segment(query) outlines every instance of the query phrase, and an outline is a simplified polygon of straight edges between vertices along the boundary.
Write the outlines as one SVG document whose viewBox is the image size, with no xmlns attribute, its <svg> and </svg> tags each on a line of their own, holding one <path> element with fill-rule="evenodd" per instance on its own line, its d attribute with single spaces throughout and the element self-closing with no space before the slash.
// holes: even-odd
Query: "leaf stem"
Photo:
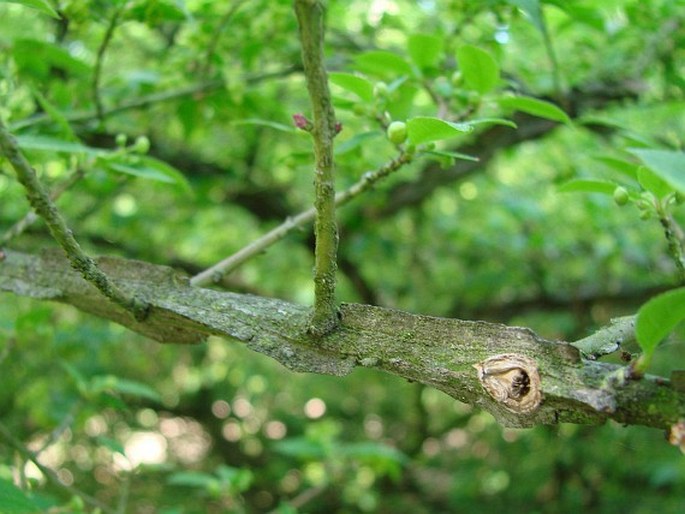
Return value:
<svg viewBox="0 0 685 514">
<path fill-rule="evenodd" d="M 0 119 L 0 149 L 12 165 L 19 181 L 25 187 L 28 200 L 35 211 L 45 222 L 51 234 L 65 252 L 73 268 L 81 273 L 84 279 L 92 284 L 104 295 L 117 304 L 132 312 L 136 319 L 140 321 L 144 320 L 148 311 L 148 305 L 135 297 L 127 294 L 114 284 L 92 259 L 82 249 L 33 169 L 20 150 L 16 141 Z"/>
<path fill-rule="evenodd" d="M 119 7 L 117 7 L 109 22 L 105 33 L 97 51 L 96 58 L 91 85 L 91 93 L 96 113 L 96 117 L 100 123 L 104 123 L 105 112 L 100 95 L 100 84 L 102 67 L 106 50 L 112 38 L 115 29 L 118 23 L 119 18 L 126 3 L 122 3 Z"/>
<path fill-rule="evenodd" d="M 295 0 L 294 7 L 298 22 L 304 71 L 313 114 L 313 127 L 311 131 L 313 140 L 315 160 L 315 203 L 316 213 L 314 230 L 316 239 L 314 276 L 315 294 L 314 312 L 310 323 L 309 332 L 316 336 L 321 336 L 333 330 L 338 322 L 335 298 L 338 236 L 335 218 L 335 195 L 333 141 L 336 134 L 335 123 L 335 115 L 331 100 L 323 53 L 324 29 L 324 6 L 321 0 Z"/>
</svg>

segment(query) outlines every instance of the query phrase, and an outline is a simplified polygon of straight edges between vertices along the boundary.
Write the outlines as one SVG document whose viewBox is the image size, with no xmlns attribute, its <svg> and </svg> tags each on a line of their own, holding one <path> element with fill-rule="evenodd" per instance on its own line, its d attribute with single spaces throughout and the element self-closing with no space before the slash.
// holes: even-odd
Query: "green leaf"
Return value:
<svg viewBox="0 0 685 514">
<path fill-rule="evenodd" d="M 101 160 L 101 162 L 106 169 L 142 178 L 176 185 L 181 187 L 184 191 L 192 194 L 192 189 L 189 183 L 185 177 L 180 171 L 165 163 L 152 157 L 146 156 L 124 156 L 120 161 L 111 161 Z"/>
<path fill-rule="evenodd" d="M 443 39 L 439 37 L 427 34 L 414 34 L 408 37 L 408 52 L 412 60 L 420 69 L 437 68 L 440 62 L 444 46 Z"/>
<path fill-rule="evenodd" d="M 451 122 L 435 117 L 417 117 L 407 120 L 407 128 L 409 140 L 414 144 L 418 144 L 452 138 L 458 135 L 471 132 L 475 126 L 485 124 L 498 124 L 516 128 L 516 124 L 509 120 L 498 118 L 487 118 L 472 120 L 460 123 Z"/>
<path fill-rule="evenodd" d="M 173 473 L 167 480 L 167 484 L 171 485 L 192 487 L 199 488 L 205 488 L 209 485 L 217 480 L 214 476 L 206 473 L 189 471 L 183 471 L 181 472 Z"/>
<path fill-rule="evenodd" d="M 274 443 L 273 447 L 275 451 L 281 454 L 294 457 L 305 460 L 316 460 L 324 458 L 326 455 L 326 451 L 324 447 L 321 443 L 307 439 L 303 437 L 296 437 L 287 439 Z"/>
<path fill-rule="evenodd" d="M 647 149 L 633 149 L 628 150 L 635 155 L 660 178 L 680 193 L 685 194 L 685 153 L 676 151 L 657 150 Z"/>
<path fill-rule="evenodd" d="M 285 132 L 292 133 L 296 133 L 295 127 L 284 124 L 267 120 L 252 118 L 247 119 L 237 120 L 232 122 L 232 124 L 237 125 L 255 125 L 262 126 Z"/>
<path fill-rule="evenodd" d="M 434 155 L 440 157 L 448 157 L 453 159 L 464 160 L 475 162 L 479 162 L 479 158 L 469 155 L 461 153 L 456 152 L 432 150 L 423 152 L 428 155 Z"/>
<path fill-rule="evenodd" d="M 508 3 L 518 8 L 525 13 L 525 14 L 531 21 L 534 26 L 541 32 L 545 32 L 545 26 L 540 4 L 539 0 L 508 0 Z"/>
<path fill-rule="evenodd" d="M 473 126 L 466 123 L 458 123 L 450 122 L 434 117 L 415 117 L 407 121 L 407 131 L 409 140 L 414 144 L 418 144 L 452 138 L 459 135 L 473 131 Z"/>
<path fill-rule="evenodd" d="M 572 125 L 570 117 L 564 111 L 554 104 L 550 102 L 531 97 L 522 96 L 516 97 L 507 97 L 499 99 L 498 103 L 504 108 L 524 112 L 528 114 L 547 119 Z"/>
<path fill-rule="evenodd" d="M 14 3 L 22 5 L 31 8 L 35 9 L 56 19 L 60 19 L 59 15 L 54 9 L 48 0 L 0 0 L 0 3 Z"/>
<path fill-rule="evenodd" d="M 44 136 L 26 135 L 16 136 L 17 143 L 22 150 L 46 151 L 58 153 L 80 154 L 84 154 L 96 156 L 102 156 L 110 153 L 105 150 L 89 147 L 77 142 L 63 140 Z"/>
<path fill-rule="evenodd" d="M 569 192 L 598 193 L 613 195 L 614 191 L 618 184 L 610 181 L 583 179 L 574 179 L 562 185 L 558 188 L 558 192 L 568 193 Z"/>
<path fill-rule="evenodd" d="M 636 323 L 636 338 L 648 361 L 659 343 L 685 318 L 685 288 L 679 288 L 659 295 L 645 303 L 638 311 Z"/>
<path fill-rule="evenodd" d="M 161 397 L 155 390 L 145 384 L 139 382 L 117 377 L 116 383 L 113 388 L 117 392 L 131 396 L 143 398 L 157 402 L 161 402 Z"/>
<path fill-rule="evenodd" d="M 30 498 L 20 489 L 15 486 L 12 482 L 0 479 L 0 512 L 3 514 L 17 514 L 38 513 L 43 512 L 42 507 Z"/>
<path fill-rule="evenodd" d="M 406 60 L 396 54 L 386 51 L 369 51 L 358 55 L 355 59 L 356 66 L 359 71 L 384 77 L 390 77 L 395 78 L 402 75 L 412 75 L 412 68 Z"/>
<path fill-rule="evenodd" d="M 346 73 L 336 72 L 328 73 L 330 82 L 356 95 L 361 99 L 370 103 L 374 99 L 373 90 L 373 84 L 367 79 L 357 75 Z"/>
<path fill-rule="evenodd" d="M 32 88 L 32 93 L 36 98 L 41 107 L 52 120 L 58 125 L 61 130 L 61 135 L 70 141 L 78 141 L 78 138 L 73 131 L 66 117 L 36 88 Z"/>
<path fill-rule="evenodd" d="M 471 45 L 464 45 L 457 50 L 457 60 L 465 83 L 468 88 L 483 94 L 492 90 L 498 83 L 500 74 L 499 67 L 494 58 L 486 51 Z"/>
<path fill-rule="evenodd" d="M 110 438 L 102 436 L 97 436 L 96 440 L 99 445 L 104 447 L 108 449 L 114 453 L 118 453 L 125 456 L 125 450 L 123 446 L 120 442 Z"/>
<path fill-rule="evenodd" d="M 29 74 L 37 79 L 48 80 L 56 68 L 77 77 L 89 77 L 91 73 L 91 67 L 84 62 L 71 56 L 68 51 L 56 45 L 33 39 L 16 39 L 14 43 L 14 50 L 11 55 L 23 73 Z"/>
<path fill-rule="evenodd" d="M 638 181 L 645 190 L 650 192 L 660 199 L 673 192 L 673 188 L 670 187 L 668 183 L 663 180 L 653 171 L 649 168 L 642 166 L 640 166 L 638 170 Z"/>
<path fill-rule="evenodd" d="M 611 156 L 604 156 L 598 155 L 593 157 L 594 159 L 599 161 L 611 168 L 637 181 L 637 176 L 638 166 L 633 162 Z"/>
</svg>

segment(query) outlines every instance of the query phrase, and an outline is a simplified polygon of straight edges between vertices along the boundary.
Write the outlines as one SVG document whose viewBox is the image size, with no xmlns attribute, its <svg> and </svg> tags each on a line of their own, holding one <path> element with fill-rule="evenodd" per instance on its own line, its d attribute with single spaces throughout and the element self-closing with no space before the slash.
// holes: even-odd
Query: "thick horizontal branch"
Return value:
<svg viewBox="0 0 685 514">
<path fill-rule="evenodd" d="M 313 340 L 307 333 L 308 308 L 275 299 L 195 288 L 168 268 L 135 261 L 103 258 L 97 262 L 126 292 L 134 293 L 152 306 L 145 322 L 137 322 L 130 313 L 101 296 L 96 289 L 80 277 L 58 253 L 35 256 L 5 250 L 0 265 L 0 290 L 40 299 L 59 301 L 126 326 L 135 331 L 161 342 L 199 343 L 212 334 L 239 340 L 255 351 L 268 355 L 293 371 L 345 375 L 358 366 L 374 368 L 438 388 L 460 401 L 488 409 L 502 424 L 519 427 L 566 422 L 597 425 L 610 418 L 622 423 L 667 428 L 685 416 L 685 392 L 675 390 L 666 379 L 651 377 L 618 385 L 613 381 L 621 366 L 582 359 L 577 349 L 565 343 L 543 340 L 527 329 L 497 324 L 430 317 L 365 305 L 342 305 L 340 328 L 322 339 Z M 519 380 L 517 391 L 522 394 L 539 378 L 541 403 L 529 412 L 518 413 L 506 408 L 485 390 L 484 385 L 509 376 L 516 380 L 522 378 L 510 371 L 484 372 L 493 367 L 481 366 L 481 378 L 474 366 L 494 357 L 512 354 L 522 361 L 535 363 L 530 385 Z"/>
</svg>

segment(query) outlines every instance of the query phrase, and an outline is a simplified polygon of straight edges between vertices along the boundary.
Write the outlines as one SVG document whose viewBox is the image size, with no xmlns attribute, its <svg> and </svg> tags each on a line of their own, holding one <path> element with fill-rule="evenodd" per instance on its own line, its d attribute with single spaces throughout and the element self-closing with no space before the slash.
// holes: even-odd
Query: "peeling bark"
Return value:
<svg viewBox="0 0 685 514">
<path fill-rule="evenodd" d="M 81 310 L 116 322 L 155 340 L 167 343 L 200 343 L 210 334 L 243 341 L 252 350 L 268 355 L 293 371 L 345 375 L 358 366 L 378 369 L 438 388 L 457 400 L 487 409 L 502 425 L 520 427 L 567 422 L 583 424 L 600 424 L 610 419 L 626 424 L 667 428 L 685 417 L 685 392 L 676 390 L 665 378 L 649 376 L 637 381 L 614 380 L 620 373 L 620 366 L 584 359 L 576 348 L 566 343 L 543 340 L 528 329 L 478 321 L 468 321 L 431 317 L 366 305 L 346 304 L 341 306 L 342 318 L 338 329 L 321 339 L 313 339 L 307 332 L 309 308 L 276 299 L 190 287 L 187 279 L 176 274 L 171 268 L 122 259 L 102 258 L 97 262 L 125 292 L 137 295 L 151 305 L 149 317 L 143 322 L 136 321 L 129 312 L 107 299 L 70 267 L 66 259 L 55 252 L 36 256 L 6 250 L 0 264 L 0 290 L 44 300 L 52 300 L 73 305 Z M 533 362 L 539 376 L 541 401 L 532 411 L 514 412 L 484 388 L 475 365 L 504 354 L 516 354 L 527 365 Z M 507 370 L 498 370 L 503 378 L 509 376 Z M 512 380 L 522 379 L 515 373 L 511 373 Z M 527 384 L 516 382 L 513 390 Z"/>
</svg>

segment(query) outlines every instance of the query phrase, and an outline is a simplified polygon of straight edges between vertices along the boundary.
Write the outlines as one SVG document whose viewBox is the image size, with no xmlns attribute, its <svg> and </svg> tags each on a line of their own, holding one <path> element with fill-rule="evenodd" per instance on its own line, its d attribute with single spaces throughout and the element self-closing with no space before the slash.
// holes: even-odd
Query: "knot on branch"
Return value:
<svg viewBox="0 0 685 514">
<path fill-rule="evenodd" d="M 478 379 L 489 395 L 509 411 L 519 414 L 525 414 L 533 412 L 539 407 L 542 398 L 540 378 L 535 360 L 519 354 L 503 354 L 494 356 L 474 365 L 478 373 Z"/>
</svg>

